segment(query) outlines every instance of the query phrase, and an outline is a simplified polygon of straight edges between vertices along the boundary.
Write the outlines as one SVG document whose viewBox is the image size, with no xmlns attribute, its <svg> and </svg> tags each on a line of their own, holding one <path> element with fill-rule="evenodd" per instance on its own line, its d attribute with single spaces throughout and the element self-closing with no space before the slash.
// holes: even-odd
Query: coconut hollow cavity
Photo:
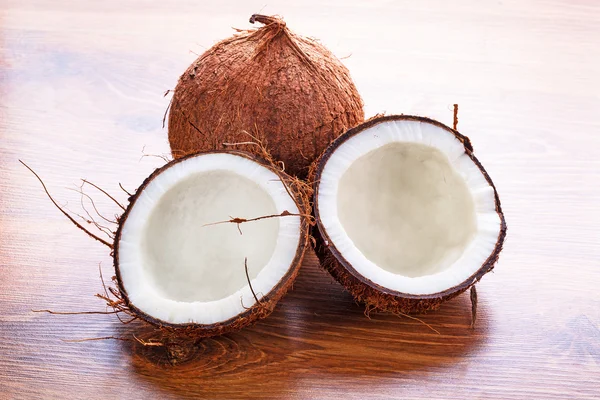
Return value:
<svg viewBox="0 0 600 400">
<path fill-rule="evenodd" d="M 466 290 L 492 269 L 501 250 L 506 232 L 506 226 L 497 192 L 489 176 L 474 155 L 469 140 L 454 130 L 436 121 L 421 117 L 401 115 L 375 118 L 349 131 L 336 140 L 323 155 L 314 169 L 317 253 L 324 267 L 359 300 L 365 302 L 369 308 L 402 313 L 420 312 L 436 308 L 444 301 Z"/>
<path fill-rule="evenodd" d="M 238 329 L 270 314 L 276 303 L 290 287 L 298 271 L 308 239 L 308 204 L 289 177 L 254 156 L 239 151 L 200 153 L 175 160 L 154 172 L 138 189 L 120 220 L 114 243 L 114 261 L 119 291 L 130 312 L 154 325 L 191 331 L 197 336 L 210 336 Z"/>
</svg>

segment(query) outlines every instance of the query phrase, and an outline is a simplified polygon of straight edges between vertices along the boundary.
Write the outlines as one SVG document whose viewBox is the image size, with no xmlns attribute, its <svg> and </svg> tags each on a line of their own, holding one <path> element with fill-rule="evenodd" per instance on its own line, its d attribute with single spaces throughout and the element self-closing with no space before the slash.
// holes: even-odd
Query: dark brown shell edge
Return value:
<svg viewBox="0 0 600 400">
<path fill-rule="evenodd" d="M 311 170 L 311 182 L 314 182 L 313 209 L 316 222 L 312 234 L 316 242 L 315 251 L 323 268 L 329 272 L 333 277 L 349 291 L 358 302 L 366 303 L 367 309 L 374 309 L 396 313 L 421 313 L 439 308 L 442 303 L 455 297 L 468 289 L 477 282 L 487 273 L 493 269 L 502 249 L 506 234 L 507 228 L 499 197 L 496 188 L 489 175 L 479 161 L 473 154 L 473 148 L 469 139 L 455 130 L 435 120 L 425 117 L 406 115 L 391 115 L 373 118 L 349 130 L 334 141 L 314 164 Z M 322 171 L 329 158 L 342 143 L 366 129 L 384 121 L 409 120 L 433 124 L 450 132 L 464 145 L 465 152 L 478 167 L 485 178 L 494 191 L 496 209 L 501 221 L 500 231 L 493 251 L 480 268 L 472 275 L 460 284 L 441 292 L 427 295 L 412 295 L 391 290 L 377 284 L 358 273 L 337 249 L 328 236 L 321 223 L 318 206 L 318 197 L 319 183 Z"/>
<path fill-rule="evenodd" d="M 214 153 L 226 153 L 246 158 L 261 164 L 277 174 L 295 197 L 295 201 L 301 213 L 310 216 L 310 205 L 308 196 L 304 193 L 287 184 L 292 178 L 264 160 L 246 152 L 230 150 L 232 151 L 209 151 L 192 154 L 176 159 L 157 169 L 149 176 L 145 180 L 136 191 L 134 195 L 130 197 L 128 206 L 123 214 L 119 219 L 119 224 L 114 241 L 113 259 L 118 289 L 127 308 L 136 316 L 142 320 L 158 328 L 167 330 L 175 334 L 197 338 L 216 336 L 241 329 L 271 314 L 278 302 L 292 286 L 300 268 L 309 239 L 310 225 L 311 221 L 307 217 L 302 217 L 300 241 L 294 258 L 287 273 L 282 278 L 276 286 L 260 300 L 260 304 L 255 304 L 242 313 L 228 320 L 213 324 L 172 324 L 153 317 L 139 309 L 130 301 L 122 281 L 119 266 L 119 244 L 122 228 L 137 199 L 144 189 L 154 178 L 165 170 L 178 163 L 197 156 Z"/>
</svg>

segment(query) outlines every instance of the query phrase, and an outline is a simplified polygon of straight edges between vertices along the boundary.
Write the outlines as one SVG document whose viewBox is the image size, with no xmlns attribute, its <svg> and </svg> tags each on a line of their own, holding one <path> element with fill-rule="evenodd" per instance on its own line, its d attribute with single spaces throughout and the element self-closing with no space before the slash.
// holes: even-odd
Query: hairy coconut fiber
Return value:
<svg viewBox="0 0 600 400">
<path fill-rule="evenodd" d="M 441 123 L 424 117 L 402 115 L 400 116 L 377 116 L 343 134 L 333 143 L 313 165 L 310 172 L 310 181 L 314 182 L 314 200 L 315 224 L 312 234 L 316 242 L 315 251 L 323 268 L 327 271 L 352 294 L 356 301 L 366 304 L 366 313 L 375 310 L 399 314 L 420 313 L 439 308 L 442 303 L 453 298 L 462 293 L 474 285 L 487 273 L 493 269 L 503 246 L 507 228 L 499 197 L 494 184 L 482 165 L 473 154 L 473 150 L 470 140 L 455 130 Z M 417 295 L 402 293 L 378 285 L 357 272 L 330 240 L 321 224 L 318 209 L 318 184 L 322 170 L 327 160 L 339 145 L 363 130 L 383 121 L 399 119 L 420 121 L 433 124 L 443 128 L 450 132 L 463 144 L 465 152 L 480 170 L 482 174 L 494 191 L 496 211 L 500 218 L 500 229 L 494 250 L 480 268 L 471 276 L 463 282 L 442 292 L 429 295 Z"/>
<path fill-rule="evenodd" d="M 173 94 L 168 123 L 170 147 L 175 158 L 199 151 L 222 149 L 229 146 L 255 153 L 260 150 L 247 142 L 257 140 L 264 144 L 275 160 L 282 162 L 286 173 L 305 178 L 310 164 L 322 153 L 329 143 L 348 129 L 362 122 L 364 118 L 363 104 L 347 70 L 333 54 L 315 40 L 302 37 L 291 32 L 280 18 L 254 15 L 249 22 L 259 22 L 265 25 L 257 30 L 244 31 L 215 45 L 199 57 L 181 76 Z"/>
</svg>

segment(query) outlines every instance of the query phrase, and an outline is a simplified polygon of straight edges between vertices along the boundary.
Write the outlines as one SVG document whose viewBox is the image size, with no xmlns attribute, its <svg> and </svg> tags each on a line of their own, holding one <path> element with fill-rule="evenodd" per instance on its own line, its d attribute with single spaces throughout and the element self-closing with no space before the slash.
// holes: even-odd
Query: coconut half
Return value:
<svg viewBox="0 0 600 400">
<path fill-rule="evenodd" d="M 289 177 L 252 155 L 232 151 L 200 153 L 175 160 L 154 172 L 138 189 L 120 220 L 114 243 L 114 262 L 119 290 L 128 307 L 136 316 L 161 327 L 182 328 L 192 331 L 198 336 L 210 336 L 241 328 L 271 313 L 276 303 L 290 287 L 299 269 L 308 239 L 309 223 L 303 215 L 310 214 L 308 203 L 289 183 Z M 271 217 L 237 224 L 228 222 L 233 219 L 253 219 L 265 216 Z"/>
<path fill-rule="evenodd" d="M 401 115 L 375 118 L 347 132 L 333 142 L 319 160 L 314 170 L 314 205 L 316 220 L 317 253 L 323 266 L 359 300 L 371 308 L 401 313 L 420 312 L 436 308 L 443 302 L 466 290 L 492 269 L 501 250 L 506 233 L 506 225 L 498 195 L 491 179 L 475 156 L 469 139 L 437 121 L 421 117 Z"/>
</svg>

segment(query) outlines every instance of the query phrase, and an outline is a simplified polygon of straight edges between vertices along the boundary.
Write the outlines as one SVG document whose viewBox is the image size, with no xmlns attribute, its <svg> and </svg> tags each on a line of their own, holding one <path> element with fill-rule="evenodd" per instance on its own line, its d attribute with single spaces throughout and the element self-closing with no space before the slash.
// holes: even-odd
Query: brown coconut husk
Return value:
<svg viewBox="0 0 600 400">
<path fill-rule="evenodd" d="M 180 339 L 193 340 L 219 335 L 241 329 L 271 314 L 278 302 L 292 286 L 300 268 L 309 240 L 310 227 L 314 224 L 309 201 L 311 190 L 301 181 L 284 173 L 281 168 L 273 163 L 272 158 L 260 142 L 256 142 L 264 158 L 243 151 L 231 150 L 221 152 L 247 158 L 264 166 L 276 174 L 300 210 L 300 214 L 292 214 L 286 211 L 278 215 L 262 216 L 250 219 L 234 218 L 230 221 L 223 221 L 219 223 L 234 223 L 240 225 L 267 218 L 284 218 L 291 215 L 301 216 L 301 239 L 294 258 L 286 274 L 273 289 L 259 300 L 251 285 L 247 270 L 247 265 L 240 265 L 240 271 L 245 268 L 246 278 L 256 301 L 255 305 L 244 307 L 245 311 L 226 321 L 213 324 L 173 324 L 158 319 L 142 311 L 130 301 L 121 277 L 119 265 L 119 245 L 122 228 L 138 198 L 148 184 L 158 175 L 180 162 L 197 155 L 218 152 L 212 151 L 189 155 L 172 161 L 154 171 L 132 195 L 120 185 L 121 189 L 130 195 L 128 205 L 123 205 L 107 192 L 96 185 L 86 182 L 99 190 L 125 210 L 114 222 L 118 229 L 107 232 L 99 228 L 101 232 L 107 233 L 112 240 L 105 240 L 89 230 L 72 216 L 53 199 L 39 175 L 31 168 L 21 161 L 35 176 L 41 183 L 45 192 L 53 203 L 71 222 L 88 235 L 111 249 L 115 273 L 112 279 L 113 287 L 105 282 L 100 268 L 100 277 L 105 292 L 95 295 L 105 302 L 110 311 L 94 311 L 64 312 L 48 310 L 35 310 L 33 311 L 64 315 L 87 314 L 116 314 L 120 321 L 125 324 L 138 320 L 157 328 L 147 339 L 114 337 L 90 338 L 77 341 L 112 339 L 123 340 L 133 340 L 145 346 L 159 346 L 177 343 Z M 98 226 L 91 215 L 86 211 L 88 218 L 82 217 L 83 221 Z"/>
<path fill-rule="evenodd" d="M 247 134 L 251 134 L 261 141 L 275 159 L 282 162 L 287 173 L 294 176 L 306 177 L 310 165 L 336 137 L 364 120 L 363 103 L 346 67 L 328 50 L 315 40 L 294 34 L 279 17 L 253 15 L 250 21 L 265 24 L 260 29 L 243 31 L 214 45 L 197 59 L 180 78 L 172 98 L 168 123 L 170 145 L 175 158 L 200 151 L 222 149 L 232 143 L 242 144 L 248 141 Z M 262 151 L 251 143 L 235 147 L 259 155 Z"/>
<path fill-rule="evenodd" d="M 457 296 L 475 285 L 483 276 L 494 268 L 504 243 L 507 228 L 499 197 L 495 187 L 489 175 L 479 161 L 473 154 L 473 148 L 469 139 L 455 130 L 437 121 L 424 117 L 405 115 L 378 116 L 350 130 L 336 140 L 311 167 L 311 179 L 314 183 L 314 210 L 316 223 L 312 234 L 316 242 L 315 251 L 323 268 L 327 271 L 353 295 L 356 301 L 365 304 L 367 313 L 375 310 L 399 314 L 422 313 L 439 308 L 441 304 Z M 480 268 L 470 277 L 458 285 L 438 293 L 427 295 L 415 295 L 397 292 L 376 284 L 357 272 L 338 250 L 328 236 L 320 221 L 318 206 L 318 184 L 321 172 L 330 156 L 346 140 L 368 128 L 382 122 L 392 120 L 410 120 L 424 122 L 436 125 L 446 130 L 452 134 L 463 144 L 465 152 L 478 167 L 485 178 L 494 191 L 495 197 L 496 209 L 501 221 L 501 226 L 494 250 Z M 476 292 L 472 291 L 472 325 L 476 317 Z"/>
</svg>

